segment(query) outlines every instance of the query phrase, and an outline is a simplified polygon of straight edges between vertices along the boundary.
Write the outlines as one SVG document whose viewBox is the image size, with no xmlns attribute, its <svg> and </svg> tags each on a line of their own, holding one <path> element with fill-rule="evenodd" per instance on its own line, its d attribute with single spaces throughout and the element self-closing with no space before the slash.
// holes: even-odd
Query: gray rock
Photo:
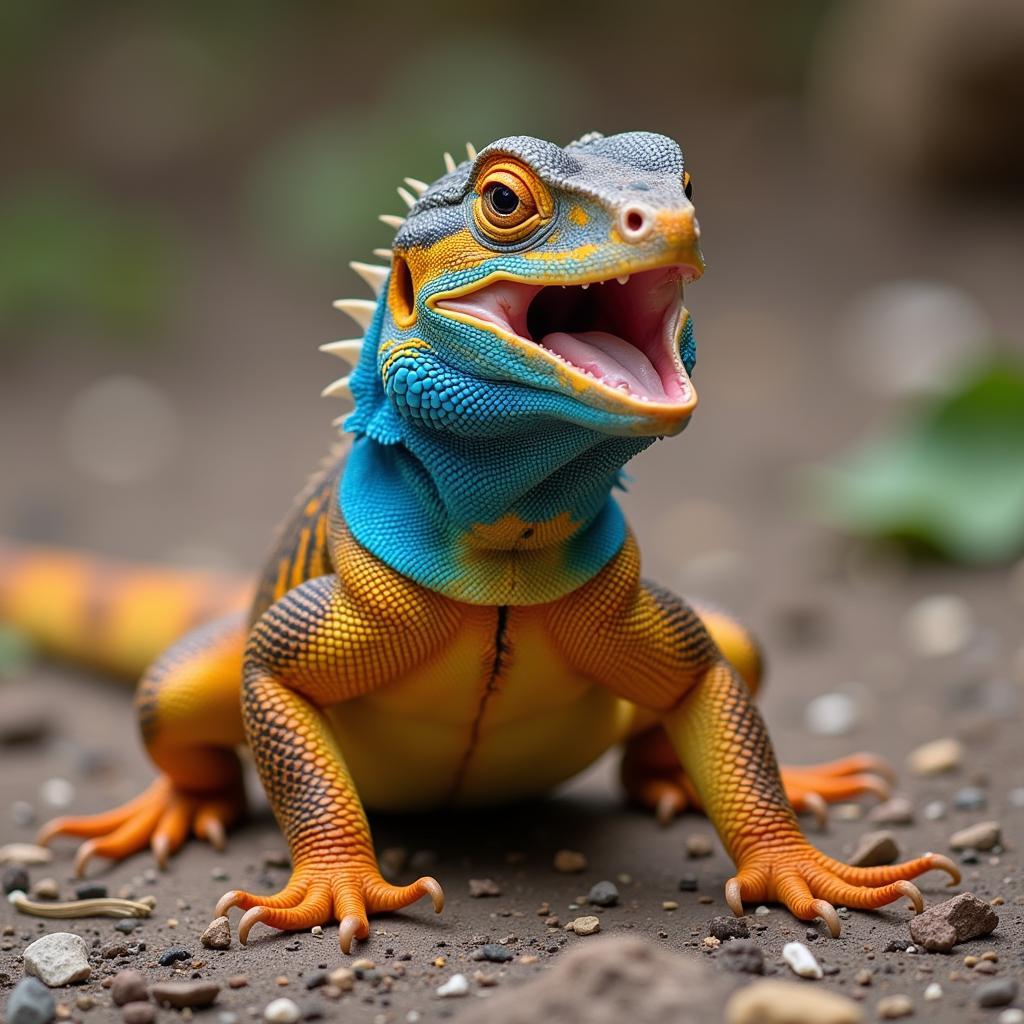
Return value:
<svg viewBox="0 0 1024 1024">
<path fill-rule="evenodd" d="M 42 937 L 29 945 L 24 951 L 24 964 L 26 973 L 37 977 L 49 987 L 61 987 L 87 979 L 91 974 L 86 944 L 80 936 L 66 932 L 57 932 Z"/>
<path fill-rule="evenodd" d="M 860 839 L 849 861 L 852 866 L 861 867 L 868 867 L 892 864 L 900 858 L 900 852 L 896 839 L 890 831 L 883 830 L 865 834 Z"/>
<path fill-rule="evenodd" d="M 497 963 L 503 963 L 510 962 L 514 956 L 512 951 L 506 946 L 496 943 L 486 943 L 478 948 L 473 954 L 473 959 Z"/>
<path fill-rule="evenodd" d="M 876 824 L 899 825 L 908 825 L 913 824 L 915 817 L 914 805 L 906 796 L 895 796 L 871 809 L 868 815 L 868 820 Z"/>
<path fill-rule="evenodd" d="M 749 938 L 749 928 L 746 921 L 742 918 L 721 916 L 713 918 L 708 925 L 708 934 L 724 942 L 731 940 Z"/>
<path fill-rule="evenodd" d="M 959 789 L 953 796 L 953 806 L 960 810 L 974 811 L 984 809 L 987 803 L 987 796 L 984 790 L 976 786 L 970 786 Z"/>
<path fill-rule="evenodd" d="M 111 990 L 112 999 L 115 1005 L 121 1006 L 134 1002 L 144 1001 L 148 999 L 148 986 L 146 978 L 138 970 L 126 969 L 117 973 L 112 981 Z"/>
<path fill-rule="evenodd" d="M 0 885 L 5 895 L 9 894 L 15 891 L 28 892 L 30 885 L 29 873 L 21 865 L 13 865 L 6 868 L 0 878 Z"/>
<path fill-rule="evenodd" d="M 604 907 L 611 907 L 617 905 L 619 901 L 619 891 L 613 882 L 604 880 L 597 882 L 590 890 L 588 897 L 589 902 L 594 905 Z"/>
<path fill-rule="evenodd" d="M 963 850 L 972 849 L 980 851 L 990 850 L 1001 842 L 1001 827 L 997 821 L 987 821 L 978 823 L 960 830 L 950 837 L 950 847 L 955 850 Z"/>
<path fill-rule="evenodd" d="M 229 918 L 222 916 L 213 920 L 201 936 L 201 942 L 204 947 L 216 950 L 225 950 L 230 949 L 232 938 Z"/>
<path fill-rule="evenodd" d="M 726 970 L 736 973 L 759 975 L 764 973 L 764 956 L 763 952 L 756 942 L 750 939 L 736 938 L 722 945 L 717 956 L 717 962 Z"/>
<path fill-rule="evenodd" d="M 975 1000 L 979 1006 L 988 1008 L 1006 1006 L 1016 998 L 1018 990 L 1018 982 L 1011 978 L 1001 978 L 985 982 L 978 987 L 975 994 Z"/>
<path fill-rule="evenodd" d="M 990 934 L 998 925 L 999 919 L 995 910 L 988 904 L 970 893 L 964 893 L 933 907 L 910 919 L 910 934 L 915 943 L 932 952 L 948 952 L 954 944 Z M 954 932 L 950 943 L 949 928 Z"/>
<path fill-rule="evenodd" d="M 5 1019 L 8 1024 L 47 1024 L 54 1019 L 56 1010 L 54 999 L 48 988 L 34 977 L 28 977 L 23 979 L 16 985 L 9 998 L 5 1010 Z"/>
</svg>

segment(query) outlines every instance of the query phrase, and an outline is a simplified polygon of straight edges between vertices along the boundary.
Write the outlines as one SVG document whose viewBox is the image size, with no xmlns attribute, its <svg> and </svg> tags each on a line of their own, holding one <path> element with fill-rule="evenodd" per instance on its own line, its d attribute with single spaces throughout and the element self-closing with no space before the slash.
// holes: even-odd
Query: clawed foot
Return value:
<svg viewBox="0 0 1024 1024">
<path fill-rule="evenodd" d="M 39 832 L 37 842 L 44 846 L 57 836 L 71 836 L 88 839 L 78 849 L 74 862 L 75 876 L 82 877 L 89 862 L 97 856 L 119 861 L 149 846 L 159 866 L 164 869 L 170 856 L 184 844 L 190 834 L 207 841 L 219 850 L 225 848 L 226 831 L 244 811 L 244 794 L 240 784 L 228 792 L 201 796 L 180 793 L 166 776 L 157 779 L 138 797 L 110 811 L 96 815 L 63 817 L 50 820 Z"/>
<path fill-rule="evenodd" d="M 804 766 L 785 766 L 780 769 L 786 795 L 796 812 L 812 814 L 820 827 L 828 822 L 828 804 L 854 799 L 869 793 L 881 799 L 889 798 L 894 772 L 885 760 L 872 754 L 859 753 L 827 763 Z M 648 773 L 641 770 L 625 778 L 628 793 L 633 800 L 653 810 L 659 823 L 667 825 L 686 809 L 701 810 L 699 798 L 682 769 L 678 767 L 673 771 L 655 770 Z"/>
<path fill-rule="evenodd" d="M 245 912 L 237 925 L 240 943 L 246 944 L 252 927 L 259 922 L 283 930 L 303 930 L 335 920 L 339 922 L 339 946 L 345 954 L 351 953 L 352 942 L 369 936 L 369 915 L 401 909 L 429 894 L 436 914 L 444 908 L 444 893 L 439 883 L 432 877 L 422 877 L 408 886 L 392 886 L 381 877 L 375 866 L 320 867 L 296 867 L 288 886 L 275 895 L 262 896 L 236 890 L 227 892 L 217 903 L 215 914 L 220 917 L 233 907 L 241 907 Z"/>
<path fill-rule="evenodd" d="M 853 867 L 828 857 L 801 839 L 785 845 L 753 850 L 741 863 L 737 874 L 727 882 L 725 889 L 727 903 L 737 916 L 744 914 L 743 902 L 781 902 L 800 920 L 822 918 L 835 939 L 840 936 L 841 926 L 835 905 L 859 909 L 876 909 L 889 904 L 905 895 L 916 913 L 924 908 L 923 896 L 910 879 L 934 869 L 947 871 L 955 885 L 960 879 L 960 872 L 950 859 L 942 855 L 930 853 L 911 861 L 891 866 L 862 868 Z"/>
</svg>

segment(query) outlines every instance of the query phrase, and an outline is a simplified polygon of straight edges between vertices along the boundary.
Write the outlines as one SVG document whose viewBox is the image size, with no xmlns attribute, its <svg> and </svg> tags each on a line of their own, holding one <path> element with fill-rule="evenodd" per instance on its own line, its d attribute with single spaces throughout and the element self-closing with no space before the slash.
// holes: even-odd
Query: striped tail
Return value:
<svg viewBox="0 0 1024 1024">
<path fill-rule="evenodd" d="M 0 542 L 0 622 L 24 632 L 47 654 L 132 680 L 159 654 L 191 628 L 214 617 L 247 607 L 252 597 L 252 581 L 203 571 L 122 563 L 68 550 Z"/>
</svg>

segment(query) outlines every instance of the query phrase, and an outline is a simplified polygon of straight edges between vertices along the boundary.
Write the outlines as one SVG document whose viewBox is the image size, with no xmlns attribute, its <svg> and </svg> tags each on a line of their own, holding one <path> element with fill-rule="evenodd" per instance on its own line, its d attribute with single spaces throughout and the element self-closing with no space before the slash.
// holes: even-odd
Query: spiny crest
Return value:
<svg viewBox="0 0 1024 1024">
<path fill-rule="evenodd" d="M 357 299 L 340 299 L 333 302 L 334 307 L 352 318 L 364 331 L 368 330 L 376 311 L 376 298 L 380 296 L 389 272 L 389 267 L 353 261 L 349 265 L 370 288 L 375 296 L 375 300 Z M 320 346 L 320 351 L 339 357 L 353 367 L 358 363 L 365 338 L 361 337 L 330 342 Z M 428 183 L 413 177 L 405 177 L 403 186 L 398 186 L 397 192 L 408 209 L 412 209 L 417 201 L 430 187 Z M 351 398 L 351 372 L 332 382 L 321 393 L 323 397 Z M 378 219 L 397 232 L 405 224 L 405 218 L 390 214 L 381 214 Z M 446 173 L 454 172 L 458 165 L 450 153 L 445 151 L 443 158 Z M 389 248 L 375 248 L 373 252 L 375 256 L 390 263 L 394 252 Z M 477 149 L 468 141 L 466 147 L 467 158 L 473 162 L 477 157 Z M 340 426 L 344 416 L 334 421 L 334 426 Z"/>
</svg>

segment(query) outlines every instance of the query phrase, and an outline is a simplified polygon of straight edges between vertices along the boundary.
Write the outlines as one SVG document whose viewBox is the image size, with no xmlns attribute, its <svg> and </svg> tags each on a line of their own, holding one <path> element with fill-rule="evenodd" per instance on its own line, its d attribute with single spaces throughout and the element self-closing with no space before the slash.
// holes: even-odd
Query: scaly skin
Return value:
<svg viewBox="0 0 1024 1024">
<path fill-rule="evenodd" d="M 365 338 L 324 346 L 357 366 L 326 392 L 356 399 L 345 425 L 353 440 L 338 449 L 301 495 L 258 584 L 248 618 L 226 617 L 186 635 L 144 672 L 137 703 L 144 742 L 163 774 L 140 798 L 105 815 L 52 821 L 41 834 L 86 837 L 75 864 L 81 873 L 92 856 L 123 857 L 149 844 L 162 864 L 192 833 L 219 845 L 244 804 L 236 749 L 245 740 L 292 853 L 293 877 L 279 894 L 226 893 L 216 910 L 240 907 L 242 942 L 256 923 L 294 930 L 336 919 L 343 951 L 368 934 L 370 914 L 402 908 L 427 895 L 442 910 L 442 888 L 433 877 L 394 887 L 381 878 L 363 805 L 392 810 L 521 798 L 541 793 L 577 772 L 614 744 L 627 743 L 622 775 L 628 793 L 667 820 L 687 805 L 707 812 L 738 869 L 725 894 L 737 914 L 745 901 L 779 900 L 801 919 L 820 917 L 839 935 L 835 903 L 873 909 L 906 895 L 917 910 L 923 901 L 909 879 L 936 867 L 959 879 L 949 859 L 932 854 L 892 867 L 856 869 L 824 857 L 801 833 L 793 807 L 823 815 L 826 801 L 888 791 L 882 763 L 867 754 L 781 774 L 753 697 L 761 679 L 761 653 L 746 631 L 723 612 L 695 608 L 641 577 L 638 549 L 611 494 L 627 461 L 658 438 L 681 432 L 697 404 L 691 380 L 696 346 L 681 287 L 704 271 L 688 178 L 678 146 L 662 136 L 633 133 L 558 146 L 522 136 L 498 141 L 429 185 L 409 179 L 409 217 L 399 219 L 389 267 L 354 266 L 382 299 L 339 303 L 365 330 Z M 172 578 L 119 569 L 107 599 L 90 599 L 91 562 L 0 550 L 0 613 L 35 630 L 51 649 L 128 669 L 167 626 L 198 622 L 199 593 Z M 132 589 L 135 630 L 124 629 Z"/>
</svg>

